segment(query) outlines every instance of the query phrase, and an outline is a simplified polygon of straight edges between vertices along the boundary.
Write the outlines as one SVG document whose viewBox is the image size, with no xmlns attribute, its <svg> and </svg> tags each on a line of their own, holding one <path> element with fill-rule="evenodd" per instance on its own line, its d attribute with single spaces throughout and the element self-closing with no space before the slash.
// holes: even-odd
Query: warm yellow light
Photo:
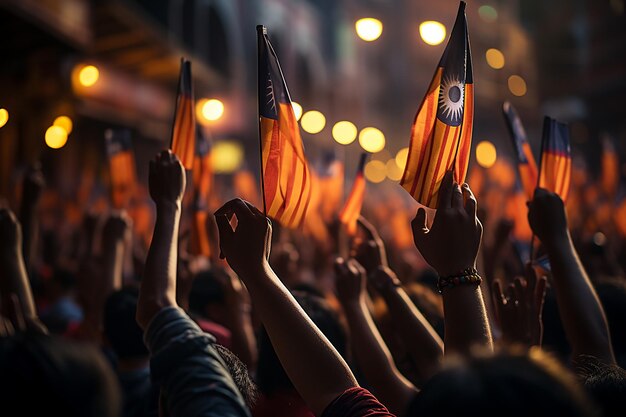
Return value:
<svg viewBox="0 0 626 417">
<path fill-rule="evenodd" d="M 377 19 L 373 18 L 362 18 L 357 21 L 355 25 L 356 31 L 358 36 L 362 39 L 369 42 L 373 41 L 377 39 L 381 36 L 383 29 L 383 25 L 381 21 Z"/>
<path fill-rule="evenodd" d="M 85 87 L 90 87 L 94 85 L 98 81 L 99 77 L 99 72 L 98 68 L 92 65 L 88 65 L 81 68 L 79 72 L 78 78 L 81 85 Z"/>
<path fill-rule="evenodd" d="M 335 124 L 332 129 L 332 135 L 336 142 L 340 144 L 345 145 L 352 143 L 356 138 L 358 132 L 356 126 L 352 123 L 348 121 L 340 121 Z"/>
<path fill-rule="evenodd" d="M 409 149 L 410 148 L 406 147 L 401 149 L 396 153 L 395 159 L 397 166 L 404 170 L 406 165 L 408 156 Z"/>
<path fill-rule="evenodd" d="M 296 121 L 299 121 L 302 116 L 303 110 L 302 106 L 298 103 L 296 102 L 292 102 L 292 105 Z"/>
<path fill-rule="evenodd" d="M 504 67 L 505 63 L 505 59 L 503 54 L 499 49 L 491 48 L 486 51 L 486 59 L 489 66 L 495 69 L 500 69 Z"/>
<path fill-rule="evenodd" d="M 389 179 L 393 181 L 399 181 L 402 177 L 404 169 L 398 166 L 396 162 L 395 158 L 392 158 L 387 161 L 386 166 L 386 174 Z"/>
<path fill-rule="evenodd" d="M 359 134 L 359 143 L 364 150 L 371 153 L 375 153 L 380 151 L 384 148 L 385 144 L 385 138 L 383 133 L 379 129 L 372 127 L 365 127 Z"/>
<path fill-rule="evenodd" d="M 3 108 L 0 108 L 0 128 L 2 127 L 8 122 L 9 118 L 9 114 L 7 110 Z"/>
<path fill-rule="evenodd" d="M 54 120 L 53 124 L 54 126 L 58 126 L 62 128 L 66 131 L 68 135 L 72 132 L 73 128 L 73 123 L 71 119 L 67 116 L 59 116 Z"/>
<path fill-rule="evenodd" d="M 442 43 L 445 39 L 446 35 L 446 30 L 445 26 L 441 23 L 437 21 L 425 21 L 420 24 L 419 28 L 419 32 L 421 37 L 424 42 L 430 45 L 438 45 Z"/>
<path fill-rule="evenodd" d="M 492 142 L 486 141 L 482 141 L 477 145 L 476 150 L 476 159 L 479 165 L 484 168 L 488 168 L 492 167 L 495 163 L 497 158 L 497 152 L 495 147 Z"/>
<path fill-rule="evenodd" d="M 364 174 L 367 180 L 374 183 L 379 183 L 383 181 L 386 177 L 386 165 L 384 162 L 377 160 L 371 160 L 365 165 L 364 170 Z"/>
<path fill-rule="evenodd" d="M 309 133 L 314 134 L 318 133 L 324 129 L 326 121 L 325 116 L 320 112 L 316 110 L 311 110 L 303 114 L 300 122 L 303 129 L 304 130 Z"/>
<path fill-rule="evenodd" d="M 527 86 L 525 80 L 521 76 L 513 75 L 508 78 L 508 86 L 510 91 L 513 95 L 521 97 L 525 95 L 527 91 Z"/>
<path fill-rule="evenodd" d="M 240 144 L 232 141 L 220 141 L 213 146 L 211 152 L 211 162 L 214 172 L 219 173 L 231 173 L 239 168 L 243 161 L 244 156 L 243 149 Z"/>
<path fill-rule="evenodd" d="M 59 126 L 50 126 L 45 133 L 45 142 L 47 146 L 53 149 L 57 149 L 61 148 L 67 143 L 68 135 L 65 129 Z"/>
<path fill-rule="evenodd" d="M 219 119 L 223 116 L 224 112 L 224 104 L 220 100 L 216 99 L 205 99 L 200 101 L 201 105 L 201 116 L 204 120 L 209 121 L 215 121 Z"/>
</svg>

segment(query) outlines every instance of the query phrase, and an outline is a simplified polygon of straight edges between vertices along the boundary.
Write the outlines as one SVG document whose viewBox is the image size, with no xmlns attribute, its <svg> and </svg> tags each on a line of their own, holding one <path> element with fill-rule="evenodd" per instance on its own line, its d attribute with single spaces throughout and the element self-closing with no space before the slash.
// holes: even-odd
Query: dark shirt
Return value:
<svg viewBox="0 0 626 417">
<path fill-rule="evenodd" d="M 150 380 L 150 371 L 149 367 L 144 367 L 136 370 L 117 373 L 123 399 L 123 417 L 158 417 L 158 412 L 159 390 L 153 386 Z"/>
<path fill-rule="evenodd" d="M 231 417 L 250 416 L 244 401 L 223 361 L 214 347 L 215 337 L 205 333 L 178 307 L 168 307 L 161 310 L 153 319 L 146 330 L 144 339 L 151 355 L 151 368 L 153 384 L 161 387 L 167 411 L 171 417 L 191 417 L 198 416 Z"/>
<path fill-rule="evenodd" d="M 321 417 L 395 417 L 376 398 L 370 392 L 363 388 L 357 387 L 346 390 L 327 406 Z"/>
</svg>

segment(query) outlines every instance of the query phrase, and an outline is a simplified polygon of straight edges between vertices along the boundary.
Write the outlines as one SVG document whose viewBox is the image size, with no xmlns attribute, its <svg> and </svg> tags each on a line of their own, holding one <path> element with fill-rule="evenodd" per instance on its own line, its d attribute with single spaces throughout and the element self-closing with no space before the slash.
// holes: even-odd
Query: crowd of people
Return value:
<svg viewBox="0 0 626 417">
<path fill-rule="evenodd" d="M 436 213 L 419 208 L 413 220 L 394 214 L 403 201 L 388 199 L 364 207 L 358 232 L 343 249 L 338 225 L 331 225 L 326 243 L 271 222 L 259 208 L 240 198 L 230 200 L 209 217 L 206 227 L 218 243 L 211 258 L 190 255 L 186 236 L 186 172 L 172 151 L 161 151 L 150 164 L 148 191 L 156 209 L 151 239 L 142 239 L 125 210 L 81 214 L 74 231 L 62 233 L 46 224 L 45 181 L 37 167 L 24 173 L 18 205 L 12 197 L 0 203 L 0 407 L 3 415 L 128 416 L 459 416 L 621 416 L 626 410 L 626 282 L 618 255 L 624 240 L 601 224 L 580 214 L 585 202 L 567 210 L 558 196 L 542 189 L 520 210 L 549 264 L 523 263 L 514 246 L 516 229 L 522 228 L 504 214 L 493 214 L 478 201 L 468 184 L 456 184 L 450 172 L 442 181 Z M 474 173 L 469 180 L 484 193 L 489 179 Z M 147 243 L 147 254 L 137 249 Z"/>
</svg>

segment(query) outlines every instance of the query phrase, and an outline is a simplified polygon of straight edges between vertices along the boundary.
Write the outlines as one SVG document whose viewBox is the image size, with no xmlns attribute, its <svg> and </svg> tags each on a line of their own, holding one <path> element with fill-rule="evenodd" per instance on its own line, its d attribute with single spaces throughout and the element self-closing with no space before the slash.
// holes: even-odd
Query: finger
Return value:
<svg viewBox="0 0 626 417">
<path fill-rule="evenodd" d="M 224 255 L 223 251 L 225 247 L 228 247 L 232 241 L 233 236 L 234 232 L 227 216 L 228 215 L 215 215 L 215 218 L 218 229 L 219 237 L 220 259 L 224 259 Z"/>
<path fill-rule="evenodd" d="M 451 202 L 453 183 L 453 171 L 448 171 L 444 176 L 440 184 L 438 200 L 438 208 L 440 209 L 451 208 Z"/>
<path fill-rule="evenodd" d="M 514 289 L 515 299 L 521 302 L 525 299 L 526 284 L 524 280 L 523 279 L 518 277 L 514 279 Z"/>
<path fill-rule="evenodd" d="M 214 213 L 218 214 L 222 214 L 222 211 L 231 211 L 235 213 L 239 222 L 247 220 L 252 218 L 255 216 L 251 210 L 241 198 L 237 198 L 225 203 L 223 207 Z"/>
<path fill-rule="evenodd" d="M 422 207 L 420 207 L 417 212 L 415 217 L 412 221 L 411 224 L 415 240 L 421 239 L 428 232 L 427 221 L 427 215 L 426 210 Z"/>
<path fill-rule="evenodd" d="M 452 187 L 451 207 L 454 209 L 458 209 L 459 210 L 463 208 L 463 202 L 464 198 L 461 189 L 457 183 L 454 183 Z"/>
<path fill-rule="evenodd" d="M 9 300 L 11 311 L 13 316 L 12 319 L 13 325 L 16 331 L 22 332 L 26 331 L 26 322 L 19 297 L 15 294 L 11 294 Z"/>
<path fill-rule="evenodd" d="M 364 267 L 355 259 L 351 259 L 348 261 L 351 268 L 355 273 L 356 275 L 363 276 L 367 273 Z"/>
<path fill-rule="evenodd" d="M 537 279 L 536 272 L 531 262 L 527 262 L 525 268 L 525 275 L 527 283 L 527 298 L 529 302 L 534 302 L 533 298 L 536 293 Z"/>
<path fill-rule="evenodd" d="M 266 217 L 259 209 L 249 202 L 245 200 L 242 200 L 250 210 L 252 212 L 255 217 L 259 217 L 263 218 Z"/>
<path fill-rule="evenodd" d="M 476 217 L 477 213 L 477 201 L 475 197 L 468 184 L 464 183 L 462 187 L 461 186 L 463 195 L 465 209 L 468 215 L 472 217 Z"/>
<path fill-rule="evenodd" d="M 358 226 L 359 224 L 362 228 L 368 240 L 375 240 L 380 239 L 379 235 L 375 227 L 361 215 L 357 220 Z"/>
<path fill-rule="evenodd" d="M 340 257 L 337 257 L 334 264 L 334 268 L 336 273 L 339 277 L 343 277 L 348 275 L 349 272 L 344 258 Z"/>
<path fill-rule="evenodd" d="M 547 287 L 547 277 L 543 276 L 538 278 L 535 290 L 535 305 L 539 313 L 542 310 L 545 299 Z"/>
<path fill-rule="evenodd" d="M 497 304 L 503 305 L 505 302 L 505 297 L 503 293 L 502 286 L 500 280 L 497 279 L 493 282 L 492 286 L 493 290 L 493 296 L 496 303 Z"/>
</svg>

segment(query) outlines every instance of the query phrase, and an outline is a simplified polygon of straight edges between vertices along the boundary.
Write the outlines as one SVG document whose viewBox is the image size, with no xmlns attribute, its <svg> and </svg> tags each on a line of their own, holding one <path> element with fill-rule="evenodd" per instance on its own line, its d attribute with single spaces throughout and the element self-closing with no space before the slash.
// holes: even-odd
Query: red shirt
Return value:
<svg viewBox="0 0 626 417">
<path fill-rule="evenodd" d="M 368 390 L 360 387 L 355 387 L 347 390 L 340 395 L 327 406 L 321 417 L 396 417 L 388 411 L 385 406 L 380 403 Z"/>
</svg>

